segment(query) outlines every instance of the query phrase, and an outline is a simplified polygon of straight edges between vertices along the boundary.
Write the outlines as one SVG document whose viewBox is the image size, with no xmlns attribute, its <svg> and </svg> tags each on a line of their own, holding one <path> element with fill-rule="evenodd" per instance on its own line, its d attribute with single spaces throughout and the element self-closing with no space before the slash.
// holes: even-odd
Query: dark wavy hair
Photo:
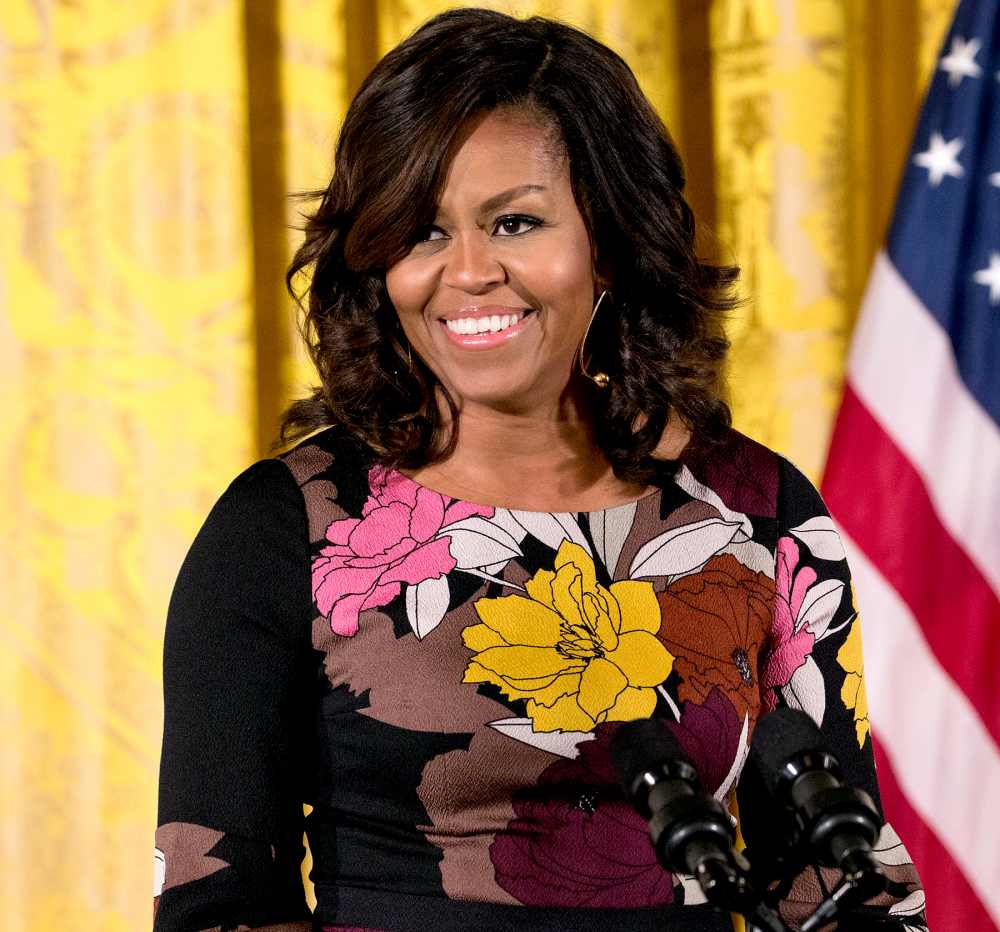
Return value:
<svg viewBox="0 0 1000 932">
<path fill-rule="evenodd" d="M 652 457 L 672 410 L 690 430 L 694 442 L 720 439 L 732 419 L 722 394 L 720 370 L 728 345 L 722 334 L 722 317 L 737 301 L 732 292 L 738 269 L 698 261 L 693 214 L 682 194 L 685 173 L 669 134 L 622 57 L 584 32 L 556 20 L 537 16 L 522 20 L 488 9 L 460 8 L 434 16 L 379 61 L 352 100 L 337 142 L 334 173 L 327 189 L 297 195 L 321 200 L 315 212 L 305 216 L 304 239 L 288 267 L 285 285 L 304 313 L 301 330 L 321 379 L 311 396 L 294 402 L 283 415 L 279 444 L 294 441 L 324 426 L 338 424 L 373 451 L 384 465 L 417 467 L 449 455 L 457 439 L 457 403 L 418 356 L 407 366 L 407 346 L 385 286 L 386 269 L 408 253 L 417 233 L 434 219 L 451 145 L 468 119 L 502 107 L 533 114 L 554 130 L 569 165 L 573 193 L 589 234 L 597 269 L 610 283 L 613 312 L 601 306 L 587 339 L 588 369 L 609 373 L 610 386 L 592 396 L 596 440 L 620 479 L 645 483 L 662 472 L 664 463 Z M 297 292 L 294 280 L 311 266 L 308 287 Z M 434 396 L 440 389 L 451 413 L 446 421 Z"/>
</svg>

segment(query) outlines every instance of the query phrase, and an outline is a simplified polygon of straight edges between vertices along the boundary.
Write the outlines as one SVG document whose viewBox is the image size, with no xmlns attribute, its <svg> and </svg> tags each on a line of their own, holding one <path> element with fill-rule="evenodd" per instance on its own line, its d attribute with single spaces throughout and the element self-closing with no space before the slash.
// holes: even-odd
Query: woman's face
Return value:
<svg viewBox="0 0 1000 932">
<path fill-rule="evenodd" d="M 514 412 L 539 410 L 557 401 L 569 382 L 575 352 L 581 341 L 596 299 L 592 255 L 587 231 L 572 194 L 568 162 L 555 154 L 550 131 L 524 115 L 494 111 L 472 122 L 456 143 L 433 225 L 421 231 L 410 252 L 387 270 L 387 290 L 410 344 L 464 408 L 470 402 Z"/>
</svg>

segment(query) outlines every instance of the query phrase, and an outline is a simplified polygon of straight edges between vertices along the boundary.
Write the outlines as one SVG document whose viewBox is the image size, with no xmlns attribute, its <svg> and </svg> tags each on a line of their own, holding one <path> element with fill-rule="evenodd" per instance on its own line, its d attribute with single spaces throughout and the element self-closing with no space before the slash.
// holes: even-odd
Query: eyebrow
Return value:
<svg viewBox="0 0 1000 932">
<path fill-rule="evenodd" d="M 493 210 L 524 194 L 534 191 L 543 191 L 547 189 L 544 185 L 536 184 L 524 184 L 499 193 L 485 200 L 481 205 L 481 211 L 485 213 Z"/>
<path fill-rule="evenodd" d="M 513 187 L 488 198 L 481 203 L 479 210 L 480 214 L 486 214 L 523 195 L 535 191 L 546 191 L 548 187 L 538 184 L 530 183 Z"/>
</svg>

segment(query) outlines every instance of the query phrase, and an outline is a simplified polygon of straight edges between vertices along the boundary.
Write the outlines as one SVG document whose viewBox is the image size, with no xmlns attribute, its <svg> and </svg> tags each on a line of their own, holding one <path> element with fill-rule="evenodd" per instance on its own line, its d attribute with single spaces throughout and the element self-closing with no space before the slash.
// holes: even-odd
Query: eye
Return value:
<svg viewBox="0 0 1000 932">
<path fill-rule="evenodd" d="M 522 224 L 526 224 L 530 225 L 529 229 L 533 229 L 542 225 L 543 221 L 537 218 L 527 215 L 516 215 L 506 215 L 497 219 L 496 223 L 496 227 L 505 227 L 509 229 L 512 226 L 516 227 Z M 506 234 L 513 236 L 522 235 L 521 233 L 514 232 Z"/>
<path fill-rule="evenodd" d="M 434 231 L 443 232 L 437 227 L 432 225 L 428 225 L 418 229 L 414 234 L 412 239 L 412 243 L 415 244 L 421 243 L 430 239 L 430 233 Z"/>
<path fill-rule="evenodd" d="M 506 237 L 518 236 L 544 224 L 544 220 L 529 215 L 513 214 L 499 217 L 495 222 L 494 233 L 500 228 L 504 228 L 507 232 L 499 235 Z M 432 232 L 445 233 L 441 228 L 433 225 L 427 225 L 418 229 L 414 235 L 413 240 L 414 244 L 432 241 Z M 529 229 L 518 232 L 517 228 L 523 225 L 527 225 Z"/>
</svg>

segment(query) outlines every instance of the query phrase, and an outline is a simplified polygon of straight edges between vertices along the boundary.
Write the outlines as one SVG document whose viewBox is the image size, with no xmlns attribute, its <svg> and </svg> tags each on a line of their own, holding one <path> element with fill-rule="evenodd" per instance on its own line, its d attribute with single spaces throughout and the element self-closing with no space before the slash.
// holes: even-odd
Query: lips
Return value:
<svg viewBox="0 0 1000 932">
<path fill-rule="evenodd" d="M 504 345 L 519 336 L 528 327 L 533 326 L 534 315 L 530 309 L 522 308 L 511 308 L 497 309 L 483 307 L 478 309 L 478 315 L 467 312 L 463 315 L 454 314 L 438 320 L 447 338 L 453 345 L 469 350 L 482 350 Z M 511 315 L 519 312 L 524 312 L 520 320 L 504 329 L 496 331 L 489 330 L 475 333 L 457 333 L 448 327 L 446 321 L 467 318 L 480 320 L 486 317 Z M 487 314 L 488 309 L 491 313 Z"/>
<path fill-rule="evenodd" d="M 500 316 L 512 314 L 530 313 L 532 309 L 522 306 L 484 305 L 486 306 L 468 306 L 441 314 L 438 319 L 443 321 L 467 318 L 479 319 L 496 315 Z"/>
</svg>

